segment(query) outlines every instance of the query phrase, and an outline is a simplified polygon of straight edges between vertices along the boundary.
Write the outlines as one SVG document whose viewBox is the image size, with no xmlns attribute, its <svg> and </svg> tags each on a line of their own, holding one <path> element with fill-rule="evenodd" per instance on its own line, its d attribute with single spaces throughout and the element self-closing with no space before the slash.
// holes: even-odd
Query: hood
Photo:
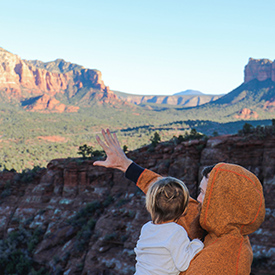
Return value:
<svg viewBox="0 0 275 275">
<path fill-rule="evenodd" d="M 265 205 L 262 186 L 259 180 L 254 174 L 242 167 L 234 164 L 219 163 L 212 170 L 209 177 L 205 197 L 202 206 L 200 218 L 200 223 L 203 228 L 210 233 L 214 234 L 219 237 L 225 234 L 236 234 L 247 235 L 258 229 L 264 220 L 265 214 Z"/>
</svg>

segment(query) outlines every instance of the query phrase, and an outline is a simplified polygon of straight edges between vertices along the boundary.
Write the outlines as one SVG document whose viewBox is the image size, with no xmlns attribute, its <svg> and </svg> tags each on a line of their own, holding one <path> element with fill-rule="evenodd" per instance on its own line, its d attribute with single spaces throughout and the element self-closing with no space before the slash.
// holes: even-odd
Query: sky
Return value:
<svg viewBox="0 0 275 275">
<path fill-rule="evenodd" d="M 40 60 L 46 63 L 60 58 L 66 61 L 101 71 L 103 81 L 110 89 L 126 93 L 144 95 L 169 95 L 190 89 L 197 90 L 206 94 L 224 94 L 230 92 L 241 84 L 244 78 L 244 68 L 250 57 L 257 59 L 266 58 L 273 61 L 275 57 L 275 23 L 274 18 L 275 0 L 232 0 L 228 1 L 214 0 L 138 0 L 134 1 L 126 0 L 49 0 L 45 1 L 29 0 L 0 0 L 0 47 L 27 60 Z"/>
</svg>

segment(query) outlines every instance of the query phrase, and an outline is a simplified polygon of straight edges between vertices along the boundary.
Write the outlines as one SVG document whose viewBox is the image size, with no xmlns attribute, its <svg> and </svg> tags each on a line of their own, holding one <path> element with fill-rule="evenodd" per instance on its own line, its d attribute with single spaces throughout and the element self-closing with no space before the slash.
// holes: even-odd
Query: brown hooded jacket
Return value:
<svg viewBox="0 0 275 275">
<path fill-rule="evenodd" d="M 249 275 L 253 258 L 253 252 L 247 235 L 253 232 L 259 228 L 264 219 L 265 213 L 265 206 L 262 186 L 257 177 L 252 173 L 240 166 L 232 164 L 219 163 L 212 170 L 209 177 L 205 197 L 203 202 L 199 221 L 202 228 L 209 232 L 204 241 L 205 248 L 194 257 L 187 271 L 180 273 L 187 275 L 201 275 L 205 274 L 218 275 Z M 190 199 L 187 214 L 178 221 L 180 225 L 184 226 L 191 238 L 200 237 L 190 226 L 192 222 L 197 214 L 197 201 Z M 145 169 L 139 177 L 136 184 L 146 193 L 150 183 L 154 181 L 161 176 L 151 171 Z"/>
</svg>

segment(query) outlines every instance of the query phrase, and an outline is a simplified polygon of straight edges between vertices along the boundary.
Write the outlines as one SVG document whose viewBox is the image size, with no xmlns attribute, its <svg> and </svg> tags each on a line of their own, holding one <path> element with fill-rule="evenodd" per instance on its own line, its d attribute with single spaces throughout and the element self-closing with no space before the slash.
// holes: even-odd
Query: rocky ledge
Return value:
<svg viewBox="0 0 275 275">
<path fill-rule="evenodd" d="M 149 218 L 144 206 L 144 194 L 119 171 L 92 166 L 94 160 L 72 159 L 55 159 L 50 162 L 45 170 L 37 168 L 22 173 L 4 172 L 0 173 L 0 232 L 2 241 L 0 241 L 0 264 L 1 270 L 9 270 L 7 274 L 12 274 L 15 268 L 22 271 L 17 274 L 30 274 L 31 270 L 35 274 L 67 274 L 133 274 L 135 262 L 134 247 L 139 235 L 140 228 Z M 252 274 L 270 274 L 274 271 L 275 251 L 275 136 L 269 135 L 259 137 L 251 134 L 244 136 L 221 136 L 205 140 L 181 141 L 177 139 L 172 141 L 158 144 L 155 148 L 148 146 L 128 153 L 129 157 L 142 166 L 153 170 L 163 175 L 170 175 L 184 180 L 191 191 L 192 196 L 196 196 L 202 168 L 208 165 L 223 161 L 242 165 L 257 175 L 263 184 L 266 201 L 266 219 L 260 229 L 250 236 L 251 243 L 254 251 L 254 260 Z"/>
</svg>

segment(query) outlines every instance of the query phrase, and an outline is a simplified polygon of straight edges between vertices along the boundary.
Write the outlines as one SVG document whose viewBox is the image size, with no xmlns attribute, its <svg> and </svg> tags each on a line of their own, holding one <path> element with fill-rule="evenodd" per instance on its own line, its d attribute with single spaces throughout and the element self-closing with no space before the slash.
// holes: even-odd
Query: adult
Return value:
<svg viewBox="0 0 275 275">
<path fill-rule="evenodd" d="M 215 166 L 216 165 L 210 165 L 212 166 L 208 166 L 203 169 L 201 175 L 202 173 L 202 179 L 200 183 L 199 190 L 200 190 L 199 194 L 197 198 L 197 201 L 201 203 L 203 202 L 206 190 L 210 173 Z"/>
<path fill-rule="evenodd" d="M 208 232 L 204 240 L 205 248 L 194 257 L 187 271 L 180 273 L 187 275 L 201 275 L 205 274 L 218 275 L 250 275 L 253 254 L 248 235 L 259 228 L 264 219 L 265 213 L 265 205 L 262 187 L 261 183 L 255 175 L 244 168 L 238 165 L 222 163 L 215 165 L 201 189 L 204 194 L 200 193 L 199 198 L 201 202 L 201 207 L 199 219 L 200 226 Z M 124 172 L 126 177 L 134 182 L 146 193 L 150 184 L 161 176 L 136 164 L 126 156 L 120 146 L 116 136 L 111 134 L 108 129 L 106 133 L 103 129 L 102 133 L 105 143 L 97 136 L 97 141 L 106 153 L 107 157 L 105 161 L 97 161 L 93 164 L 95 165 L 118 169 Z M 198 213 L 198 202 L 191 198 L 187 211 L 187 214 L 179 219 L 178 223 L 184 227 L 191 238 L 200 237 L 201 232 L 198 230 L 198 226 L 192 226 Z"/>
</svg>

